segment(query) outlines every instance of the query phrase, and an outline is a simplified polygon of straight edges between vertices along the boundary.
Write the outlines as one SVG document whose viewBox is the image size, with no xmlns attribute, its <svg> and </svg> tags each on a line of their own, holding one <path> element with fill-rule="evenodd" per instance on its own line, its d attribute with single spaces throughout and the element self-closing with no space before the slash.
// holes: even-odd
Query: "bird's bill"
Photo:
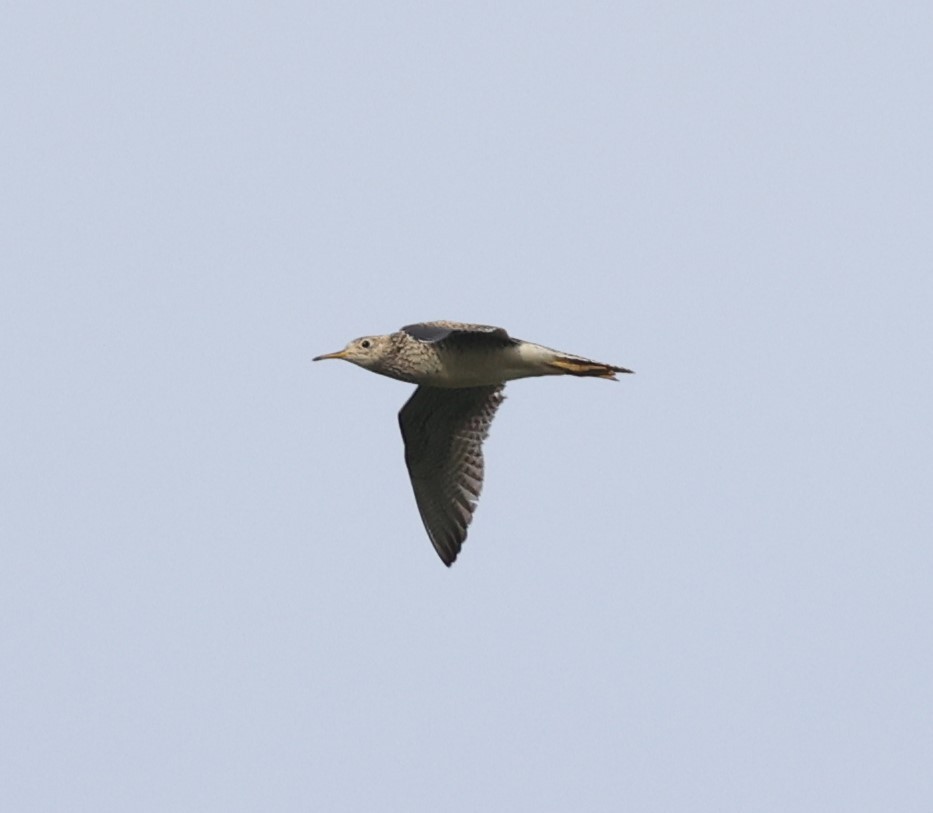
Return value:
<svg viewBox="0 0 933 813">
<path fill-rule="evenodd" d="M 346 358 L 347 352 L 346 348 L 336 352 L 320 355 L 311 359 L 315 361 L 330 359 L 342 359 Z"/>
</svg>

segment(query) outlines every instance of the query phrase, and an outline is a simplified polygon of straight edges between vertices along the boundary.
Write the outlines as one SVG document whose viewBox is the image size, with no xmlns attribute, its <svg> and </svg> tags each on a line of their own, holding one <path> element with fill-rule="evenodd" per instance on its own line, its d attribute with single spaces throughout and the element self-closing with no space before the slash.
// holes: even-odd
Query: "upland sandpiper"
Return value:
<svg viewBox="0 0 933 813">
<path fill-rule="evenodd" d="M 436 320 L 407 326 L 392 334 L 361 337 L 350 342 L 343 350 L 315 357 L 315 361 L 326 359 L 343 359 L 374 372 L 419 386 L 398 415 L 405 448 L 405 458 L 419 511 L 434 548 L 447 567 L 453 563 L 461 549 L 482 488 L 484 468 L 482 445 L 503 395 L 504 382 L 519 378 L 550 375 L 572 375 L 616 380 L 616 373 L 632 373 L 629 369 L 606 364 L 510 337 L 505 329 L 489 326 Z"/>
</svg>

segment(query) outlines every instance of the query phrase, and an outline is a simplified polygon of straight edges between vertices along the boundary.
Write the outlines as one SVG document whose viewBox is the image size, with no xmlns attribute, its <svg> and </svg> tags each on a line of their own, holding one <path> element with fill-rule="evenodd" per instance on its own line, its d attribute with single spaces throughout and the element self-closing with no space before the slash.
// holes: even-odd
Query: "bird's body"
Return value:
<svg viewBox="0 0 933 813">
<path fill-rule="evenodd" d="M 340 351 L 313 359 L 345 359 L 372 371 L 419 386 L 398 415 L 405 446 L 405 455 L 417 503 L 429 537 L 442 560 L 450 566 L 460 551 L 482 487 L 483 475 L 482 443 L 501 400 L 505 381 L 526 377 L 564 374 L 615 379 L 615 374 L 632 372 L 628 369 L 601 363 L 510 337 L 503 328 L 455 322 L 437 321 L 406 326 L 394 334 L 357 338 Z"/>
</svg>

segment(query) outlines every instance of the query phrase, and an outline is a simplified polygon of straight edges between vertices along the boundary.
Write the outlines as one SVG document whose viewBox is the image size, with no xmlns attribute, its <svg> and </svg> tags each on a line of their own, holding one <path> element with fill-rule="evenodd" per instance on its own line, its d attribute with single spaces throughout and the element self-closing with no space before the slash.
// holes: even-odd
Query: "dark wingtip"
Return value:
<svg viewBox="0 0 933 813">
<path fill-rule="evenodd" d="M 441 559 L 447 568 L 451 567 L 457 559 L 460 551 L 460 546 L 453 542 L 450 545 L 449 550 L 445 550 L 444 554 L 441 555 Z"/>
<path fill-rule="evenodd" d="M 460 545 L 458 545 L 455 539 L 445 539 L 439 542 L 431 531 L 425 523 L 428 534 L 436 553 L 444 565 L 449 569 L 456 560 L 460 551 Z"/>
</svg>

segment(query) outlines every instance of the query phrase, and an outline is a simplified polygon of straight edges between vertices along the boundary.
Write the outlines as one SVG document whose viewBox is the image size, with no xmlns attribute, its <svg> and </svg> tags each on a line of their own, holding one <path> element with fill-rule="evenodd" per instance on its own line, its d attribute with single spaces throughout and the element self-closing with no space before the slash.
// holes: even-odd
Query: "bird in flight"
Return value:
<svg viewBox="0 0 933 813">
<path fill-rule="evenodd" d="M 343 359 L 371 371 L 419 386 L 398 414 L 405 450 L 405 458 L 419 512 L 430 540 L 445 566 L 452 565 L 461 549 L 482 488 L 484 472 L 482 445 L 501 400 L 506 380 L 549 375 L 568 375 L 616 380 L 616 373 L 632 373 L 629 369 L 595 361 L 511 337 L 504 328 L 447 321 L 436 321 L 409 325 L 392 334 L 361 337 L 350 342 L 342 351 L 317 356 L 312 360 Z"/>
</svg>

